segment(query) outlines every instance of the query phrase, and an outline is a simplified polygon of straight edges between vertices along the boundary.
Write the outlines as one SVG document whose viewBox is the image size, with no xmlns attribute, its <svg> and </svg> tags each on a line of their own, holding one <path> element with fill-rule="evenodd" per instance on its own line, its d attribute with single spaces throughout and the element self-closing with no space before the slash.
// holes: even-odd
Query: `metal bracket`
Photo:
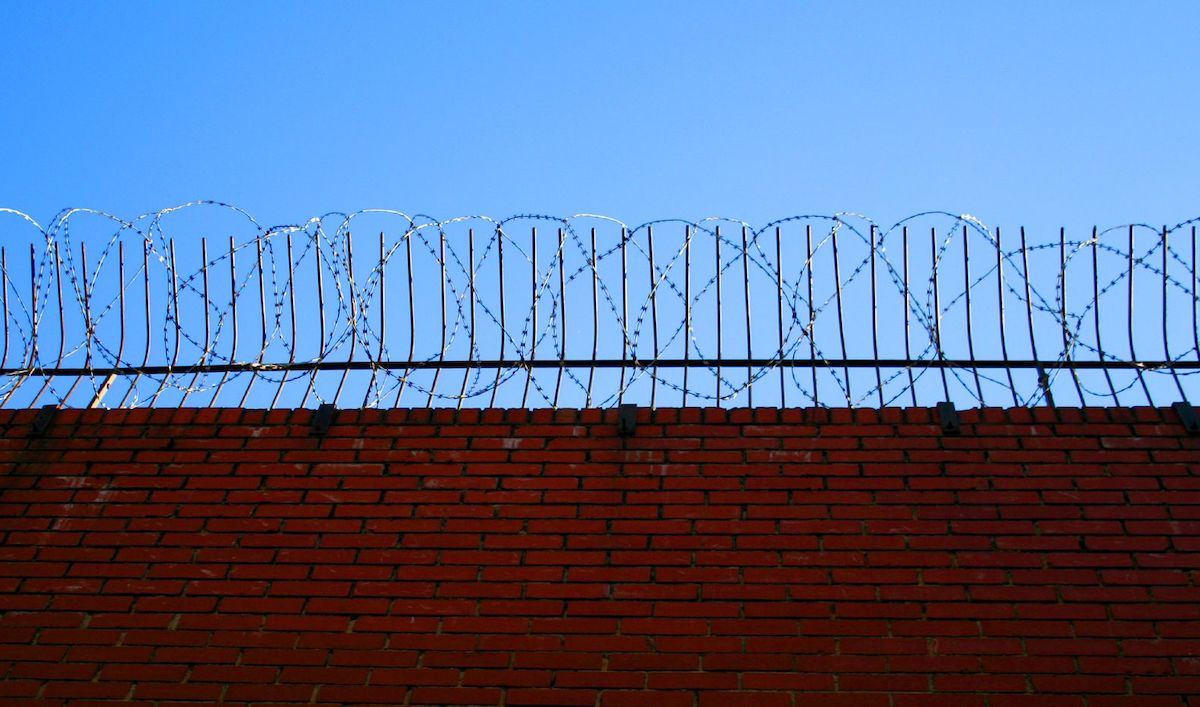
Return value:
<svg viewBox="0 0 1200 707">
<path fill-rule="evenodd" d="M 1198 417 L 1195 409 L 1192 405 L 1186 402 L 1175 402 L 1172 407 L 1178 415 L 1186 431 L 1192 434 L 1196 434 L 1200 433 L 1200 417 Z"/>
<path fill-rule="evenodd" d="M 32 424 L 32 433 L 35 437 L 44 435 L 53 420 L 58 409 L 58 405 L 51 404 L 42 406 L 34 418 Z"/>
<path fill-rule="evenodd" d="M 937 410 L 942 430 L 946 435 L 956 435 L 961 433 L 961 423 L 955 407 L 952 402 L 942 402 L 937 405 Z"/>
<path fill-rule="evenodd" d="M 313 414 L 311 431 L 314 435 L 322 435 L 326 434 L 331 424 L 335 409 L 334 403 L 322 403 Z"/>
<path fill-rule="evenodd" d="M 1051 388 L 1050 380 L 1049 376 L 1040 365 L 1037 369 L 1039 386 L 1042 390 L 1048 407 L 1056 407 Z"/>
<path fill-rule="evenodd" d="M 638 408 L 636 404 L 621 404 L 618 410 L 618 422 L 617 431 L 619 436 L 624 437 L 629 437 L 634 435 L 637 425 L 637 412 Z"/>
<path fill-rule="evenodd" d="M 88 409 L 93 409 L 100 408 L 103 400 L 105 396 L 109 391 L 117 378 L 116 373 L 110 373 L 104 380 L 102 384 L 97 388 L 93 397 L 87 406 Z"/>
</svg>

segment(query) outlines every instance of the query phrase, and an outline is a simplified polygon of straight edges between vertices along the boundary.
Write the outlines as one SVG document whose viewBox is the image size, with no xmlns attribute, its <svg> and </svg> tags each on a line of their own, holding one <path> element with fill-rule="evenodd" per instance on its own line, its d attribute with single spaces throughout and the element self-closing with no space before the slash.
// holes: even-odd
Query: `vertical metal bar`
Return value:
<svg viewBox="0 0 1200 707">
<path fill-rule="evenodd" d="M 685 259 L 684 276 L 685 281 L 684 285 L 685 289 L 684 299 L 685 311 L 685 330 L 683 358 L 684 362 L 683 375 L 682 407 L 687 407 L 689 390 L 688 384 L 690 351 L 692 341 L 691 312 L 691 245 L 694 229 L 689 223 L 685 228 L 684 255 Z"/>
<path fill-rule="evenodd" d="M 780 408 L 786 408 L 786 376 L 783 364 L 784 352 L 783 298 L 784 294 L 782 280 L 783 262 L 781 244 L 781 228 L 776 225 L 775 232 L 776 258 L 776 288 L 778 349 L 780 389 Z"/>
<path fill-rule="evenodd" d="M 62 261 L 58 243 L 54 241 L 51 245 L 51 250 L 54 266 L 54 276 L 56 285 L 59 326 L 59 349 L 54 367 L 56 369 L 60 367 L 65 353 L 65 313 L 63 300 L 62 287 L 61 265 Z M 41 396 L 50 386 L 54 375 L 43 373 L 44 383 L 28 406 L 36 407 Z M 63 404 L 66 400 L 57 400 L 57 404 Z"/>
<path fill-rule="evenodd" d="M 1168 369 L 1180 395 L 1180 401 L 1186 401 L 1186 395 L 1174 365 L 1171 365 L 1173 358 L 1170 351 L 1168 332 L 1168 285 L 1169 281 L 1168 272 L 1169 261 L 1168 234 L 1167 228 L 1164 224 L 1162 232 L 1162 324 L 1164 355 L 1164 361 L 1168 362 Z"/>
<path fill-rule="evenodd" d="M 59 317 L 59 351 L 56 359 L 55 368 L 60 367 L 65 351 L 65 337 L 66 333 L 62 289 L 62 278 L 61 274 L 62 256 L 57 240 L 51 247 L 53 256 L 55 285 Z M 37 405 L 35 400 L 33 405 Z"/>
<path fill-rule="evenodd" d="M 125 337 L 124 258 L 123 241 L 117 240 L 118 252 L 118 276 L 119 324 L 118 347 L 114 362 L 114 367 L 120 367 L 124 365 L 123 358 L 123 353 Z M 95 391 L 87 408 L 97 408 L 101 406 L 105 397 L 118 377 L 116 373 L 110 373 Z M 99 278 L 99 270 L 96 277 Z"/>
<path fill-rule="evenodd" d="M 199 366 L 204 365 L 210 350 L 209 340 L 210 328 L 208 282 L 208 263 L 206 243 L 206 239 L 201 236 L 201 268 L 205 334 L 204 339 L 204 348 L 198 361 Z M 184 391 L 178 406 L 183 407 L 194 390 L 202 374 L 198 370 L 193 375 L 190 383 Z"/>
<path fill-rule="evenodd" d="M 529 269 L 530 293 L 529 297 L 530 313 L 533 317 L 533 321 L 529 328 L 532 333 L 529 355 L 530 359 L 538 358 L 538 227 L 529 228 Z M 528 366 L 526 370 L 526 383 L 521 394 L 521 407 L 528 407 L 529 395 L 529 384 L 533 382 L 533 366 Z M 497 381 L 499 381 L 500 372 L 496 371 Z M 493 401 L 497 391 L 492 390 Z M 499 299 L 504 299 L 503 293 Z M 499 343 L 503 346 L 503 341 Z M 500 358 L 504 358 L 503 353 Z"/>
<path fill-rule="evenodd" d="M 28 355 L 24 362 L 25 372 L 17 375 L 16 381 L 11 388 L 0 401 L 0 408 L 5 405 L 30 376 L 28 369 L 32 369 L 36 356 L 37 316 L 37 295 L 36 260 L 34 246 L 31 242 L 30 249 L 31 310 L 32 315 L 31 320 L 30 345 Z M 7 282 L 6 282 L 4 303 L 5 313 L 5 324 L 6 346 L 7 348 L 8 315 L 7 292 Z M 6 281 L 7 269 L 4 262 L 3 267 Z"/>
<path fill-rule="evenodd" d="M 532 316 L 531 335 L 531 346 L 530 359 L 536 358 L 536 351 L 538 324 L 538 314 L 537 310 L 538 300 L 538 285 L 539 281 L 537 269 L 537 227 L 531 227 L 531 312 Z M 527 376 L 522 396 L 521 407 L 526 409 L 529 390 L 533 375 L 533 369 L 530 365 L 527 369 Z M 493 401 L 495 392 L 493 390 Z"/>
<path fill-rule="evenodd" d="M 86 242 L 80 244 L 81 252 L 81 264 L 83 287 L 86 350 L 85 359 L 85 366 L 91 369 L 92 356 L 95 333 L 95 328 L 91 316 L 90 296 L 91 292 L 87 268 L 88 262 Z"/>
<path fill-rule="evenodd" d="M 180 313 L 178 303 L 178 273 L 174 240 L 170 240 L 168 244 L 171 275 L 171 301 L 172 317 L 174 321 L 174 339 L 171 359 L 168 366 L 168 372 L 163 378 L 155 395 L 155 400 L 163 391 L 169 382 L 177 363 L 181 344 L 181 330 Z"/>
<path fill-rule="evenodd" d="M 560 356 L 560 364 L 552 406 L 557 410 L 562 380 L 565 368 L 567 327 L 567 302 L 565 290 L 565 231 L 561 226 L 558 230 L 558 251 L 557 255 L 559 275 L 559 300 L 562 317 Z M 536 343 L 536 325 L 534 331 L 534 340 Z"/>
<path fill-rule="evenodd" d="M 239 331 L 237 306 L 238 296 L 236 269 L 236 246 L 234 237 L 230 236 L 229 242 L 230 279 L 231 295 L 231 345 L 229 359 L 230 364 L 236 363 Z M 215 407 L 221 390 L 229 375 L 228 371 L 223 373 L 215 389 L 208 407 Z M 322 315 L 322 335 L 323 333 L 323 302 L 320 308 Z M 321 290 L 320 279 L 318 275 L 319 291 Z"/>
<path fill-rule="evenodd" d="M 94 336 L 94 328 L 91 321 L 90 300 L 90 293 L 87 268 L 87 252 L 86 243 L 80 243 L 81 251 L 81 267 L 82 287 L 76 291 L 81 291 L 84 317 L 85 354 L 84 367 L 90 371 L 92 364 L 92 352 Z M 89 373 L 78 375 L 61 399 L 64 406 L 69 405 L 70 399 L 75 390 L 86 375 L 90 380 L 93 376 Z"/>
<path fill-rule="evenodd" d="M 178 302 L 178 271 L 174 239 L 168 242 L 171 274 L 171 304 L 174 322 L 174 340 L 171 360 L 168 367 L 170 372 L 163 377 L 157 397 L 169 382 L 177 363 L 181 346 L 181 337 L 182 327 Z"/>
<path fill-rule="evenodd" d="M 531 232 L 531 309 L 532 321 L 530 329 L 530 359 L 536 359 L 537 336 L 539 319 L 538 313 L 539 295 L 539 285 L 537 253 L 537 227 L 532 227 Z M 528 367 L 526 382 L 522 397 L 522 408 L 527 407 L 528 392 L 533 376 L 533 367 Z M 552 403 L 552 407 L 557 407 L 557 396 L 558 386 L 556 385 L 555 399 Z M 565 318 L 562 324 L 563 335 L 565 338 Z M 559 227 L 558 234 L 561 243 L 562 231 Z M 558 380 L 561 382 L 561 367 Z"/>
<path fill-rule="evenodd" d="M 145 306 L 143 311 L 145 322 L 145 345 L 142 355 L 142 369 L 150 363 L 150 308 L 151 304 L 150 273 L 150 239 L 142 240 L 142 300 Z M 133 394 L 133 400 L 137 400 L 137 385 L 142 379 L 142 372 L 140 369 L 130 385 L 130 389 L 126 390 L 126 395 Z M 120 407 L 125 407 L 125 403 L 122 399 Z"/>
<path fill-rule="evenodd" d="M 414 358 L 416 333 L 415 316 L 414 282 L 412 266 L 412 251 L 411 247 L 413 231 L 410 229 L 405 233 L 404 238 L 406 253 L 408 289 L 408 305 L 410 344 L 406 362 L 411 364 Z M 402 395 L 408 382 L 408 377 L 413 374 L 413 369 L 405 369 L 404 375 L 401 379 L 394 405 L 394 407 L 399 407 Z"/>
<path fill-rule="evenodd" d="M 0 356 L 0 368 L 8 368 L 9 341 L 9 326 L 8 289 L 7 264 L 6 248 L 0 244 L 0 301 L 2 301 L 3 315 L 3 352 Z"/>
<path fill-rule="evenodd" d="M 1096 345 L 1099 358 L 1103 363 L 1105 359 L 1101 337 L 1102 319 L 1100 309 L 1101 303 L 1098 280 L 1098 242 L 1099 238 L 1098 229 L 1094 226 L 1091 243 L 1092 267 L 1093 276 L 1092 280 L 1093 290 L 1093 320 L 1096 333 Z M 1114 406 L 1121 406 L 1119 398 L 1108 368 L 1104 366 L 1102 370 L 1108 385 Z"/>
<path fill-rule="evenodd" d="M 180 314 L 178 304 L 178 281 L 175 252 L 174 239 L 168 243 L 169 266 L 171 275 L 170 286 L 170 296 L 169 305 L 171 314 L 170 318 L 174 320 L 174 341 L 171 358 L 168 364 L 168 370 L 160 381 L 155 393 L 149 404 L 153 407 L 166 388 L 173 374 L 174 369 L 177 364 L 180 346 L 181 331 Z"/>
<path fill-rule="evenodd" d="M 623 225 L 620 236 L 621 273 L 622 289 L 622 315 L 621 319 L 622 331 L 622 359 L 623 365 L 621 369 L 618 396 L 618 404 L 623 403 L 625 391 L 625 380 L 628 357 L 629 336 L 628 317 L 628 287 L 627 264 L 627 230 Z"/>
<path fill-rule="evenodd" d="M 842 285 L 840 275 L 840 261 L 838 245 L 838 228 L 836 225 L 832 232 L 832 249 L 834 265 L 836 309 L 837 308 L 839 337 L 842 357 L 844 361 L 848 356 L 845 337 L 842 296 Z M 849 367 L 844 365 L 845 388 L 846 402 L 848 407 L 853 405 L 853 400 Z"/>
<path fill-rule="evenodd" d="M 598 300 L 598 278 L 596 244 L 596 231 L 594 227 L 590 229 L 591 243 L 591 258 L 593 317 L 593 343 L 591 360 L 596 361 L 598 350 L 598 319 L 599 315 Z M 593 384 L 596 370 L 593 365 L 589 373 L 585 406 L 591 408 L 592 402 Z"/>
<path fill-rule="evenodd" d="M 1065 251 L 1065 228 L 1060 228 L 1059 237 L 1059 279 L 1061 295 L 1060 300 L 1061 305 L 1060 316 L 1063 338 L 1063 357 L 1069 367 L 1070 374 L 1082 406 L 1087 405 L 1077 371 L 1071 364 L 1072 360 L 1071 351 L 1073 347 L 1070 334 L 1068 329 L 1067 306 L 1066 262 Z"/>
<path fill-rule="evenodd" d="M 652 370 L 650 409 L 656 408 L 656 393 L 658 381 L 658 369 L 657 362 L 659 358 L 658 322 L 656 297 L 657 281 L 654 260 L 653 227 L 647 225 L 648 259 L 650 283 L 650 294 L 652 321 L 653 340 L 653 351 L 655 364 Z"/>
<path fill-rule="evenodd" d="M 446 347 L 447 321 L 445 237 L 445 231 L 440 227 L 438 228 L 439 238 L 440 295 L 441 344 L 438 357 L 439 365 L 435 370 L 427 401 L 427 407 L 432 407 L 436 389 L 441 370 L 441 363 L 444 362 Z"/>
<path fill-rule="evenodd" d="M 751 306 L 750 286 L 748 266 L 748 250 L 747 229 L 744 224 L 741 229 L 742 243 L 742 257 L 745 313 L 746 317 L 746 356 L 748 360 L 753 358 L 752 347 Z M 748 362 L 746 369 L 747 377 L 746 389 L 748 406 L 753 407 L 753 385 L 752 368 Z"/>
<path fill-rule="evenodd" d="M 261 365 L 265 357 L 268 341 L 266 314 L 265 288 L 262 253 L 262 237 L 255 239 L 259 294 L 261 343 L 260 352 L 255 363 Z M 258 369 L 251 370 L 251 376 L 238 407 L 245 408 L 252 388 L 258 376 Z"/>
<path fill-rule="evenodd" d="M 1049 378 L 1045 371 L 1040 364 L 1041 359 L 1038 354 L 1033 318 L 1033 313 L 1027 243 L 1026 239 L 1025 228 L 1021 227 L 1020 234 L 1026 309 L 1032 356 L 1034 360 L 1040 362 L 1037 369 L 1039 386 L 1046 400 L 1047 405 L 1051 407 L 1055 406 Z"/>
<path fill-rule="evenodd" d="M 31 326 L 29 355 L 26 364 L 26 371 L 10 391 L 9 396 L 13 395 L 19 387 L 31 378 L 35 362 L 40 362 L 41 355 L 39 349 L 39 334 L 41 319 L 39 312 L 38 291 L 37 262 L 35 246 L 31 242 L 29 250 L 29 264 L 31 300 Z"/>
<path fill-rule="evenodd" d="M 474 249 L 474 238 L 473 229 L 468 229 L 469 291 L 471 299 L 469 317 L 469 345 L 468 360 L 473 361 L 479 358 L 476 354 L 476 297 Z M 470 367 L 464 369 L 462 384 L 458 398 L 458 409 L 461 409 L 465 398 L 470 372 Z"/>
<path fill-rule="evenodd" d="M 319 227 L 314 234 L 314 265 L 316 273 L 318 306 L 317 310 L 319 325 L 319 335 L 317 356 L 316 360 L 319 362 L 324 360 L 326 353 L 325 349 L 326 343 L 325 315 L 323 277 L 321 258 L 321 243 L 322 231 Z M 316 388 L 316 380 L 320 370 L 314 367 L 309 376 L 308 385 L 299 406 L 304 408 L 310 395 L 315 394 Z"/>
<path fill-rule="evenodd" d="M 877 253 L 876 230 L 875 224 L 870 224 L 870 276 L 871 280 L 870 285 L 872 333 L 872 347 L 874 360 L 879 361 L 878 326 L 877 285 L 877 272 L 876 259 Z M 875 374 L 877 383 L 876 387 L 879 407 L 884 408 L 883 385 L 880 366 L 875 365 Z"/>
<path fill-rule="evenodd" d="M 998 278 L 997 285 L 999 328 L 1002 357 L 1006 365 L 1005 370 L 1014 407 L 1020 406 L 1020 402 L 1016 393 L 1016 387 L 1011 368 L 1007 365 L 1009 361 L 1006 339 L 1005 298 L 1005 289 L 1003 263 L 1003 253 L 1001 243 L 1001 229 L 996 226 L 995 233 L 996 265 Z"/>
<path fill-rule="evenodd" d="M 936 228 L 931 228 L 931 250 L 934 303 L 934 316 L 935 344 L 939 361 L 945 361 L 946 357 L 942 346 L 940 326 L 942 315 L 940 304 L 939 271 L 940 257 L 937 245 Z M 950 397 L 945 366 L 939 368 L 944 392 L 944 400 L 950 402 Z"/>
<path fill-rule="evenodd" d="M 815 327 L 816 321 L 813 300 L 813 265 L 811 224 L 806 224 L 806 258 L 805 262 L 807 273 L 807 292 L 809 323 L 810 357 L 812 380 L 812 396 L 814 406 L 819 406 L 818 380 L 816 360 Z"/>
<path fill-rule="evenodd" d="M 714 230 L 716 281 L 716 349 L 717 353 L 716 368 L 716 391 L 715 404 L 719 407 L 722 401 L 721 386 L 722 381 L 721 364 L 723 357 L 722 292 L 722 281 L 723 271 L 721 257 L 721 230 L 718 224 Z"/>
<path fill-rule="evenodd" d="M 909 270 L 909 238 L 908 229 L 906 225 L 902 229 L 903 272 L 904 306 L 904 343 L 907 375 L 909 382 L 909 389 L 912 405 L 916 408 L 917 402 L 915 387 L 915 380 L 912 370 L 913 366 L 912 360 L 910 336 L 911 298 Z"/>
<path fill-rule="evenodd" d="M 508 337 L 509 331 L 508 320 L 505 316 L 504 295 L 504 231 L 497 225 L 496 230 L 496 252 L 499 265 L 500 311 L 500 350 L 499 359 L 504 361 L 504 340 Z M 500 374 L 504 371 L 497 366 L 496 373 L 496 380 L 492 384 L 492 398 L 487 402 L 488 407 L 496 407 L 496 392 L 500 385 Z M 538 229 L 534 228 L 534 251 L 536 251 L 536 233 Z M 538 277 L 533 276 L 534 287 L 538 286 Z M 526 392 L 530 389 L 527 381 Z M 523 399 L 520 407 L 524 407 Z"/>
<path fill-rule="evenodd" d="M 39 333 L 41 322 L 37 274 L 38 270 L 35 246 L 31 243 L 29 249 L 29 258 L 31 317 L 30 345 L 27 359 L 25 363 L 26 370 L 18 379 L 5 398 L 4 403 L 15 394 L 20 387 L 32 377 L 32 371 L 36 363 L 40 362 L 39 339 Z"/>
<path fill-rule="evenodd" d="M 114 366 L 124 366 L 123 356 L 126 334 L 125 277 L 125 258 L 123 241 L 118 241 L 118 271 L 119 291 L 118 295 L 119 305 L 119 315 L 120 323 L 119 330 L 118 349 Z M 112 374 L 105 383 L 110 387 L 115 380 L 116 375 Z M 98 406 L 101 400 L 96 400 Z"/>
<path fill-rule="evenodd" d="M 378 264 L 379 279 L 379 331 L 377 352 L 371 370 L 371 376 L 363 401 L 363 407 L 367 407 L 372 391 L 376 391 L 375 400 L 375 408 L 380 405 L 382 394 L 382 385 L 379 381 L 380 368 L 378 364 L 383 360 L 385 350 L 386 332 L 386 248 L 384 231 L 379 233 L 379 259 Z"/>
<path fill-rule="evenodd" d="M 289 297 L 290 327 L 289 366 L 295 362 L 296 342 L 296 319 L 294 269 L 293 260 L 292 235 L 289 231 L 286 236 L 286 250 L 288 262 L 288 279 L 287 290 Z M 287 382 L 288 370 L 281 375 L 280 384 L 270 404 L 271 410 L 275 408 Z M 207 309 L 208 296 L 207 291 L 207 274 L 205 274 L 206 337 L 207 343 L 207 330 L 208 326 Z"/>
<path fill-rule="evenodd" d="M 151 289 L 149 271 L 149 256 L 150 242 L 147 238 L 143 243 L 143 262 L 142 269 L 144 289 L 145 339 L 144 355 L 141 368 L 145 368 L 148 364 L 151 346 Z M 131 395 L 136 395 L 136 387 L 143 375 L 139 369 L 122 399 L 120 407 L 124 407 L 126 402 Z"/>
<path fill-rule="evenodd" d="M 1133 327 L 1135 265 L 1134 251 L 1135 247 L 1135 227 L 1131 224 L 1128 229 L 1129 265 L 1128 299 L 1127 320 L 1127 327 L 1130 351 L 1130 360 L 1135 363 L 1139 361 L 1134 346 L 1134 334 Z M 1146 396 L 1148 406 L 1153 406 L 1154 402 L 1144 378 L 1141 368 L 1135 368 L 1138 380 Z"/>
<path fill-rule="evenodd" d="M 966 225 L 962 226 L 963 245 L 963 261 L 967 340 L 968 344 L 968 352 L 971 363 L 974 364 L 976 360 L 973 344 L 973 335 L 971 293 L 972 285 L 970 277 L 969 238 L 968 229 Z M 973 366 L 972 370 L 978 398 L 980 405 L 985 405 L 978 369 Z"/>
<path fill-rule="evenodd" d="M 359 334 L 358 329 L 358 303 L 354 273 L 354 269 L 352 245 L 352 231 L 346 231 L 346 246 L 348 282 L 351 302 L 350 313 L 351 345 L 347 360 L 348 364 L 354 361 Z M 350 371 L 348 366 L 344 371 L 334 395 L 332 403 L 336 407 Z"/>
<path fill-rule="evenodd" d="M 505 347 L 508 334 L 505 312 L 506 306 L 503 249 L 504 233 L 498 226 L 496 230 L 498 261 L 499 279 L 500 342 L 498 359 L 503 361 L 505 357 Z M 499 388 L 502 369 L 497 368 L 495 381 L 492 388 L 489 404 L 490 407 L 495 407 L 496 394 Z M 462 402 L 460 398 L 460 407 Z"/>
<path fill-rule="evenodd" d="M 95 327 L 92 320 L 90 303 L 91 291 L 87 268 L 88 262 L 86 242 L 81 244 L 81 264 L 83 287 L 86 350 L 85 357 L 85 367 L 91 369 L 92 365 L 95 334 Z M 97 271 L 97 279 L 99 274 Z"/>
<path fill-rule="evenodd" d="M 31 336 L 30 355 L 26 368 L 32 368 L 35 360 L 40 360 L 40 352 L 38 348 L 38 336 L 41 318 L 39 314 L 38 293 L 38 282 L 35 245 L 30 243 L 30 265 L 31 313 Z"/>
<path fill-rule="evenodd" d="M 1200 360 L 1200 312 L 1197 307 L 1197 230 L 1194 225 L 1191 229 L 1191 264 L 1190 272 L 1191 276 L 1190 291 L 1192 303 L 1192 317 L 1193 323 L 1192 327 L 1194 347 L 1198 360 Z"/>
</svg>

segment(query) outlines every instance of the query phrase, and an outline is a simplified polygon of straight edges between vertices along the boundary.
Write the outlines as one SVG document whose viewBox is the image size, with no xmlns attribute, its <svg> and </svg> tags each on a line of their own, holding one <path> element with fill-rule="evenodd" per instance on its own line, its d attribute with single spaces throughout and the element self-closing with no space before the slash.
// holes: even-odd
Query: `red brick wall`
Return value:
<svg viewBox="0 0 1200 707">
<path fill-rule="evenodd" d="M 944 436 L 931 411 L 687 410 L 643 411 L 636 437 L 616 437 L 614 411 L 341 411 L 325 437 L 310 434 L 310 411 L 172 410 L 59 413 L 43 437 L 30 434 L 34 411 L 0 411 L 0 704 L 130 701 L 147 705 L 182 702 L 572 705 L 856 705 L 1071 706 L 1200 704 L 1200 438 L 1187 436 L 1172 409 L 964 411 L 962 435 Z"/>
</svg>

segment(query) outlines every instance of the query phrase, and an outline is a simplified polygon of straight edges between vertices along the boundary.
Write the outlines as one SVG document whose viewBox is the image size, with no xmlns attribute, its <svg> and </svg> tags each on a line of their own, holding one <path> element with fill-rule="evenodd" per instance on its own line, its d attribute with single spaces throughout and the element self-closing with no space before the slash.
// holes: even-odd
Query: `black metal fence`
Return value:
<svg viewBox="0 0 1200 707">
<path fill-rule="evenodd" d="M 1185 401 L 1200 396 L 1196 221 L 1165 227 L 1135 225 L 1078 233 L 990 229 L 972 216 L 920 213 L 885 229 L 857 214 L 795 216 L 758 227 L 726 219 L 653 222 L 634 227 L 600 216 L 433 219 L 381 210 L 325 215 L 297 225 L 266 228 L 235 206 L 199 201 L 129 221 L 91 210 L 65 210 L 45 227 L 20 212 L 0 210 L 0 288 L 3 294 L 3 351 L 0 357 L 0 405 L 97 407 L 238 405 L 251 407 L 356 406 L 589 407 L 631 402 L 654 406 L 909 406 L 949 401 L 960 405 L 1139 405 Z"/>
</svg>

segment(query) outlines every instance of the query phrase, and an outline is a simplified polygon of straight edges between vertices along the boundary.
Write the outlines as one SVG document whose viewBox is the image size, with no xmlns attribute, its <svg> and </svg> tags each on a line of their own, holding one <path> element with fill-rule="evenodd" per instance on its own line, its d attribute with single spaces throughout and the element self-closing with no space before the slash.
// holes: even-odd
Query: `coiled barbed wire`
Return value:
<svg viewBox="0 0 1200 707">
<path fill-rule="evenodd" d="M 237 206 L 201 200 L 127 219 L 92 209 L 65 209 L 43 226 L 24 212 L 0 208 L 0 288 L 3 311 L 0 406 L 46 404 L 90 406 L 207 405 L 304 406 L 349 398 L 362 405 L 604 406 L 633 401 L 656 405 L 914 405 L 949 400 L 969 405 L 1058 403 L 1123 405 L 1187 399 L 1200 363 L 1197 317 L 1196 218 L 1167 228 L 1136 223 L 1075 236 L 1005 237 L 973 216 L 934 211 L 916 214 L 884 228 L 862 214 L 794 215 L 756 228 L 735 219 L 661 220 L 634 226 L 599 215 L 432 218 L 383 209 L 328 213 L 296 224 L 266 227 Z"/>
</svg>

